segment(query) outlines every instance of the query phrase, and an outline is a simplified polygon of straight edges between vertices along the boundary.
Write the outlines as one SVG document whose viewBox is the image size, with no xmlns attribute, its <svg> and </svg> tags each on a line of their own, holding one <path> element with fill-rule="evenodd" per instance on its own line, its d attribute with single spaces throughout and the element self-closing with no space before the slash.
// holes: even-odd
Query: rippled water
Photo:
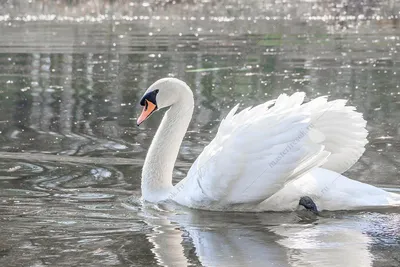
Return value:
<svg viewBox="0 0 400 267">
<path fill-rule="evenodd" d="M 289 2 L 229 1 L 224 4 L 218 1 L 134 2 L 121 1 L 120 5 L 111 2 L 93 7 L 81 0 L 64 9 L 55 4 L 36 1 L 26 4 L 22 2 L 15 6 L 5 5 L 0 16 L 0 113 L 0 240 L 0 266 L 188 266 L 398 266 L 400 261 L 400 215 L 398 210 L 323 213 L 319 218 L 305 213 L 269 213 L 249 214 L 196 211 L 183 208 L 143 205 L 140 201 L 140 173 L 145 155 L 162 115 L 156 114 L 139 128 L 135 124 L 139 107 L 137 102 L 145 89 L 158 78 L 172 76 L 184 79 L 193 89 L 196 101 L 195 113 L 180 153 L 175 171 L 175 182 L 184 177 L 192 162 L 214 135 L 221 120 L 234 104 L 254 105 L 276 97 L 283 92 L 305 91 L 309 99 L 329 93 L 331 99 L 345 98 L 361 112 L 368 122 L 369 144 L 361 160 L 347 173 L 349 177 L 396 191 L 400 190 L 400 91 L 399 87 L 400 61 L 399 57 L 400 37 L 396 5 L 390 2 L 352 1 L 342 3 L 302 1 Z"/>
</svg>

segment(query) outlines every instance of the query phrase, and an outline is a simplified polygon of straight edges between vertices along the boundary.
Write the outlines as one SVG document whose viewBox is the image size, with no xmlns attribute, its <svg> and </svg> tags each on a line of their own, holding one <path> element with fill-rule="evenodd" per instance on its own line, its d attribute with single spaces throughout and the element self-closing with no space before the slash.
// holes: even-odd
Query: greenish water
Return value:
<svg viewBox="0 0 400 267">
<path fill-rule="evenodd" d="M 51 3 L 41 8 L 41 0 L 30 4 L 3 5 L 0 14 L 0 120 L 0 266 L 311 266 L 398 266 L 400 259 L 400 215 L 398 210 L 324 213 L 321 218 L 299 213 L 271 213 L 249 214 L 178 210 L 142 204 L 140 200 L 140 173 L 145 155 L 163 114 L 156 114 L 139 128 L 135 123 L 140 109 L 138 101 L 148 85 L 162 77 L 171 76 L 183 79 L 192 87 L 195 97 L 195 113 L 181 149 L 174 175 L 176 182 L 184 177 L 192 162 L 214 136 L 221 120 L 237 102 L 243 107 L 261 103 L 277 97 L 280 93 L 306 92 L 308 100 L 327 93 L 332 99 L 345 98 L 368 120 L 369 143 L 362 159 L 345 174 L 351 178 L 399 192 L 400 142 L 400 32 L 398 26 L 398 7 L 394 2 L 350 1 L 342 4 L 299 1 L 283 2 L 240 1 L 183 3 L 145 2 L 95 5 L 104 16 L 91 14 L 91 7 L 79 1 L 66 9 Z"/>
</svg>

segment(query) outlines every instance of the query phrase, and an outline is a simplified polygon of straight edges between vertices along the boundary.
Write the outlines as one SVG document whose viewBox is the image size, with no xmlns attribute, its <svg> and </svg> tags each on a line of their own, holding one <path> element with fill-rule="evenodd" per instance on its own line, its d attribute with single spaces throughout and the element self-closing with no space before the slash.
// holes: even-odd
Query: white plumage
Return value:
<svg viewBox="0 0 400 267">
<path fill-rule="evenodd" d="M 190 169 L 186 178 L 174 187 L 170 186 L 161 190 L 151 190 L 160 178 L 164 182 L 172 179 L 172 173 L 160 171 L 157 178 L 146 163 L 153 157 L 162 160 L 171 161 L 175 154 L 170 151 L 179 149 L 180 143 L 176 141 L 174 130 L 179 139 L 186 130 L 192 113 L 178 111 L 187 109 L 194 103 L 187 103 L 191 97 L 180 97 L 173 104 L 165 117 L 171 122 L 163 121 L 150 150 L 146 160 L 142 183 L 143 191 L 157 193 L 158 197 L 150 196 L 146 199 L 171 200 L 188 207 L 212 210 L 238 210 L 242 211 L 291 210 L 297 208 L 300 197 L 309 196 L 315 201 L 320 210 L 327 209 L 331 210 L 360 208 L 374 206 L 400 205 L 400 196 L 381 189 L 346 178 L 340 174 L 348 169 L 360 158 L 364 151 L 364 146 L 367 142 L 366 122 L 354 107 L 345 106 L 346 101 L 342 100 L 327 101 L 327 97 L 320 97 L 304 104 L 305 93 L 296 93 L 290 96 L 282 94 L 274 101 L 270 101 L 252 108 L 246 108 L 237 114 L 238 106 L 234 107 L 222 122 L 215 137 L 199 156 Z M 188 86 L 181 81 L 174 79 L 162 79 L 153 84 L 146 92 L 167 87 L 170 94 L 192 95 Z M 164 142 L 169 144 L 169 151 L 156 146 L 162 146 L 161 135 Z M 160 168 L 165 165 L 170 166 L 170 162 L 154 164 Z M 163 101 L 161 96 L 156 103 Z"/>
</svg>

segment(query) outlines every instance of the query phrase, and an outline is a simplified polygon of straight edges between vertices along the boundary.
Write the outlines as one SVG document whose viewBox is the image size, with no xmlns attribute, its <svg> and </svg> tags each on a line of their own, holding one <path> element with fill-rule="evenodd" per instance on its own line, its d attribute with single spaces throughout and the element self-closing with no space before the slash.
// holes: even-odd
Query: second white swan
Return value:
<svg viewBox="0 0 400 267">
<path fill-rule="evenodd" d="M 210 210 L 265 211 L 288 211 L 297 209 L 301 205 L 314 211 L 321 210 L 343 210 L 395 206 L 400 205 L 400 195 L 363 183 L 348 178 L 340 174 L 352 166 L 363 155 L 367 135 L 366 122 L 353 106 L 345 106 L 346 100 L 327 101 L 327 97 L 320 97 L 303 104 L 305 93 L 295 93 L 290 96 L 282 94 L 276 99 L 237 113 L 238 106 L 234 107 L 221 123 L 214 139 L 204 149 L 190 169 L 186 177 L 173 187 L 172 180 L 173 169 L 180 147 L 193 113 L 194 105 L 193 93 L 186 83 L 174 78 L 165 78 L 157 81 L 148 88 L 140 102 L 144 108 L 137 121 L 138 125 L 159 109 L 168 108 L 146 156 L 142 174 L 141 186 L 143 200 L 153 202 L 172 201 L 187 207 Z"/>
</svg>

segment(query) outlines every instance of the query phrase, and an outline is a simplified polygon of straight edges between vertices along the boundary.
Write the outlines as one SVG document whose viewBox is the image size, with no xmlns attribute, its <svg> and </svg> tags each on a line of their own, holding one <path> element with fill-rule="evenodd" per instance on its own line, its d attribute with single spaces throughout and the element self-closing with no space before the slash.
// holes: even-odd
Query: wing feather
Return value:
<svg viewBox="0 0 400 267">
<path fill-rule="evenodd" d="M 332 170 L 343 171 L 351 166 L 351 162 L 360 157 L 364 150 L 366 138 L 365 122 L 362 117 L 353 107 L 345 106 L 346 100 L 337 100 L 328 102 L 326 96 L 317 98 L 303 105 L 304 93 L 296 93 L 290 96 L 282 94 L 276 100 L 272 100 L 260 105 L 237 112 L 239 105 L 235 106 L 222 121 L 215 137 L 199 156 L 189 171 L 187 177 L 178 184 L 176 188 L 185 188 L 174 193 L 174 200 L 190 207 L 213 209 L 219 209 L 230 205 L 259 203 L 267 199 L 285 186 L 285 184 L 298 178 L 313 169 L 321 166 Z"/>
<path fill-rule="evenodd" d="M 368 133 L 365 127 L 366 123 L 361 114 L 355 111 L 355 107 L 349 106 L 345 106 L 347 100 L 336 100 L 327 102 L 327 97 L 323 96 L 301 106 L 311 113 L 312 126 L 313 130 L 323 136 L 324 140 L 317 142 L 324 145 L 326 150 L 331 153 L 327 162 L 320 167 L 340 173 L 343 173 L 356 163 L 364 152 Z"/>
</svg>

